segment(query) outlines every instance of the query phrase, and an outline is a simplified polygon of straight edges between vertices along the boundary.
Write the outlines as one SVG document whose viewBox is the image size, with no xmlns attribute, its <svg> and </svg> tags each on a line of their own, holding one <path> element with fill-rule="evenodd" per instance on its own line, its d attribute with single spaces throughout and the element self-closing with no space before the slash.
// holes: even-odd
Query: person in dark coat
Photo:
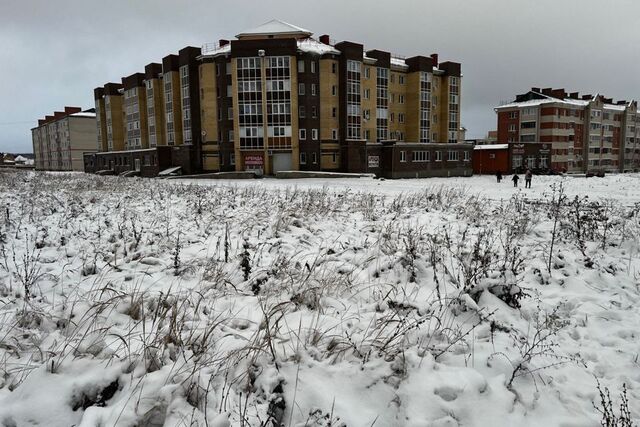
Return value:
<svg viewBox="0 0 640 427">
<path fill-rule="evenodd" d="M 517 187 L 518 185 L 518 180 L 520 179 L 518 175 L 516 174 L 515 173 L 512 179 L 513 183 L 514 183 L 514 187 Z"/>
<path fill-rule="evenodd" d="M 525 176 L 525 188 L 531 188 L 532 173 L 530 169 L 527 169 Z"/>
<path fill-rule="evenodd" d="M 501 171 L 498 170 L 496 173 L 497 184 L 498 183 L 500 183 L 502 179 L 502 175 Z"/>
</svg>

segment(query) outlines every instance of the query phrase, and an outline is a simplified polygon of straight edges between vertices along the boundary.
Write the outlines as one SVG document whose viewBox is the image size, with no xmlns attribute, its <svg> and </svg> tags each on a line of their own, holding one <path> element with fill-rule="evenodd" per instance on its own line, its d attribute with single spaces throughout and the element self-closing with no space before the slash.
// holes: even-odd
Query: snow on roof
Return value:
<svg viewBox="0 0 640 427">
<path fill-rule="evenodd" d="M 627 105 L 625 104 L 621 105 L 613 104 L 604 104 L 604 108 L 606 109 L 618 111 L 625 111 L 627 107 Z"/>
<path fill-rule="evenodd" d="M 332 46 L 322 43 L 316 40 L 311 38 L 306 38 L 308 39 L 298 40 L 297 45 L 299 50 L 306 53 L 311 53 L 320 55 L 327 54 L 340 54 L 340 51 L 336 49 Z"/>
<path fill-rule="evenodd" d="M 501 149 L 508 149 L 508 144 L 487 144 L 483 145 L 476 145 L 474 146 L 474 150 L 482 150 Z"/>
<path fill-rule="evenodd" d="M 219 55 L 226 54 L 230 53 L 231 49 L 231 44 L 229 43 L 223 46 L 219 46 L 219 45 L 214 43 L 210 43 L 202 46 L 201 51 L 201 57 L 214 57 Z"/>
<path fill-rule="evenodd" d="M 404 68 L 408 67 L 408 66 L 403 59 L 395 57 L 391 57 L 391 58 L 390 62 L 392 66 L 395 66 Z"/>
<path fill-rule="evenodd" d="M 583 106 L 587 105 L 590 101 L 583 100 L 569 99 L 571 98 L 561 99 L 549 97 L 545 97 L 544 99 L 536 99 L 520 102 L 514 102 L 503 105 L 496 107 L 497 110 L 502 109 L 520 107 L 529 107 L 538 106 L 546 104 L 553 104 L 555 103 L 562 104 L 579 106 Z"/>
<path fill-rule="evenodd" d="M 26 162 L 28 159 L 20 155 L 19 155 L 14 159 L 16 162 L 21 161 Z"/>
<path fill-rule="evenodd" d="M 236 35 L 237 38 L 244 36 L 270 35 L 279 34 L 291 34 L 312 35 L 312 32 L 297 26 L 285 22 L 280 20 L 274 19 L 259 26 L 245 31 Z"/>
<path fill-rule="evenodd" d="M 94 112 L 80 112 L 76 113 L 70 114 L 71 117 L 85 117 L 94 118 L 96 117 L 96 113 Z"/>
</svg>

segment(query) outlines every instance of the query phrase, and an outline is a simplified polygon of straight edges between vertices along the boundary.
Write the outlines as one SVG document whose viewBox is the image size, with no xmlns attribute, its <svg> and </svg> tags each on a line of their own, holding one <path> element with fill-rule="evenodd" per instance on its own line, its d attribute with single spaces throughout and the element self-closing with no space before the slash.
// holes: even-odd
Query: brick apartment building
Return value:
<svg viewBox="0 0 640 427">
<path fill-rule="evenodd" d="M 35 169 L 40 170 L 69 171 L 84 171 L 83 153 L 96 151 L 96 114 L 92 109 L 85 111 L 77 107 L 65 107 L 63 112 L 57 111 L 38 121 L 38 126 L 31 129 L 33 149 L 35 160 Z"/>
<path fill-rule="evenodd" d="M 256 170 L 270 175 L 281 170 L 371 172 L 390 177 L 471 175 L 472 145 L 460 141 L 461 66 L 457 62 L 438 62 L 438 54 L 401 58 L 379 50 L 365 50 L 362 44 L 345 41 L 334 44 L 326 34 L 315 40 L 310 31 L 275 20 L 236 35 L 236 40 L 223 40 L 201 48 L 189 47 L 146 66 L 144 71 L 95 89 L 99 153 L 86 155 L 86 171 L 138 172 L 144 176 L 153 176 L 163 169 L 180 166 L 183 173 Z"/>
<path fill-rule="evenodd" d="M 498 128 L 498 143 L 543 143 L 551 145 L 550 168 L 557 171 L 578 172 L 621 171 L 638 170 L 640 166 L 640 149 L 638 124 L 640 117 L 636 101 L 615 101 L 600 95 L 588 95 L 580 96 L 578 92 L 568 93 L 563 89 L 533 88 L 529 92 L 517 96 L 514 102 L 496 108 Z"/>
</svg>

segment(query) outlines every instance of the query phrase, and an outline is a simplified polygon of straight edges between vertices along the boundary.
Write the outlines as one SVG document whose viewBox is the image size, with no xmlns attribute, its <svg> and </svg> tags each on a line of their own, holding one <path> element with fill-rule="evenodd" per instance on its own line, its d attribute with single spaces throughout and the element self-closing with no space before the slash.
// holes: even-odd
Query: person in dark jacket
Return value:
<svg viewBox="0 0 640 427">
<path fill-rule="evenodd" d="M 514 183 L 514 187 L 517 187 L 518 185 L 518 180 L 520 179 L 518 175 L 516 174 L 515 173 L 512 179 L 513 183 Z"/>
<path fill-rule="evenodd" d="M 502 175 L 501 171 L 498 170 L 496 173 L 497 184 L 498 183 L 500 183 L 502 179 Z"/>
<path fill-rule="evenodd" d="M 525 188 L 531 188 L 532 173 L 530 169 L 527 169 L 525 176 Z"/>
</svg>

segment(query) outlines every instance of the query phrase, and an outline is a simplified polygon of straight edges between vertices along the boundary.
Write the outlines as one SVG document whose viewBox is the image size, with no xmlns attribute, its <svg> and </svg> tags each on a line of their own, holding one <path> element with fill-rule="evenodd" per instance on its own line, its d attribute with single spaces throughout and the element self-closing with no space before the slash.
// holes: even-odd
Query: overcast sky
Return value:
<svg viewBox="0 0 640 427">
<path fill-rule="evenodd" d="M 493 107 L 532 87 L 561 87 L 583 93 L 601 93 L 617 99 L 639 99 L 640 93 L 640 0 L 393 0 L 384 4 L 371 0 L 263 0 L 257 1 L 177 0 L 0 0 L 0 151 L 32 152 L 30 130 L 39 118 L 67 105 L 93 108 L 93 89 L 110 81 L 119 82 L 121 77 L 143 70 L 145 63 L 155 62 L 187 45 L 197 46 L 223 38 L 231 38 L 237 33 L 275 18 L 306 28 L 318 36 L 326 33 L 336 40 L 347 40 L 363 43 L 366 49 L 379 49 L 406 56 L 440 53 L 440 59 L 461 62 L 463 72 L 462 123 L 468 130 L 467 137 L 481 137 L 497 126 Z"/>
</svg>

